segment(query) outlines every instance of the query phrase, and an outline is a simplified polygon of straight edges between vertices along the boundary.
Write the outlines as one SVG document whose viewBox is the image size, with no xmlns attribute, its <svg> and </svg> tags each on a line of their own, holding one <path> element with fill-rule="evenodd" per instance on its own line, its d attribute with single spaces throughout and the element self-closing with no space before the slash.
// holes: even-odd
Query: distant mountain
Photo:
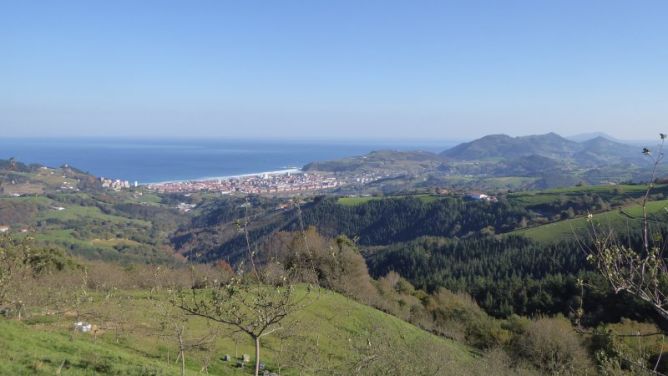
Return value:
<svg viewBox="0 0 668 376">
<path fill-rule="evenodd" d="M 476 140 L 458 145 L 441 153 L 441 156 L 455 160 L 487 160 L 514 161 L 519 158 L 536 156 L 553 159 L 562 165 L 570 163 L 584 167 L 622 164 L 641 165 L 645 159 L 639 147 L 618 142 L 602 135 L 597 136 L 582 142 L 576 142 L 562 137 L 554 133 L 549 134 L 518 137 L 512 137 L 505 135 L 496 135 L 486 136 Z M 546 161 L 537 161 L 539 165 Z"/>
<path fill-rule="evenodd" d="M 601 137 L 613 142 L 621 144 L 639 146 L 652 146 L 656 145 L 659 141 L 658 137 L 654 139 L 626 139 L 622 140 L 609 135 L 603 132 L 593 132 L 589 133 L 584 133 L 576 135 L 565 137 L 571 141 L 582 142 L 588 141 L 590 140 Z"/>
<path fill-rule="evenodd" d="M 564 138 L 554 133 L 549 133 L 544 135 L 536 135 L 517 137 L 512 137 L 503 134 L 486 136 L 476 140 L 458 145 L 441 153 L 443 157 L 461 160 L 508 159 L 535 155 L 557 159 L 566 158 L 571 156 L 582 149 L 582 146 L 576 142 Z"/>
<path fill-rule="evenodd" d="M 597 138 L 603 138 L 614 142 L 621 143 L 625 142 L 621 140 L 602 132 L 589 132 L 587 133 L 583 133 L 566 137 L 568 139 L 572 141 L 579 142 L 579 143 L 588 141 Z"/>
<path fill-rule="evenodd" d="M 583 165 L 621 164 L 628 163 L 639 165 L 644 163 L 648 159 L 641 153 L 642 149 L 636 146 L 629 145 L 613 141 L 602 136 L 600 136 L 581 143 L 583 149 L 575 154 L 574 158 L 578 164 Z"/>
<path fill-rule="evenodd" d="M 514 137 L 503 134 L 490 135 L 457 145 L 438 154 L 418 151 L 414 152 L 378 151 L 361 156 L 346 158 L 340 160 L 310 163 L 303 168 L 307 171 L 319 171 L 380 178 L 378 185 L 383 192 L 404 189 L 411 185 L 422 187 L 450 185 L 455 186 L 482 186 L 487 182 L 511 189 L 532 187 L 537 188 L 570 186 L 580 182 L 591 184 L 604 184 L 630 180 L 635 181 L 646 179 L 642 172 L 648 168 L 647 157 L 642 154 L 642 146 L 631 145 L 615 141 L 603 135 L 598 135 L 581 142 L 570 140 L 555 133 Z M 394 186 L 382 179 L 391 178 L 396 180 Z M 497 179 L 503 177 L 515 177 L 509 180 Z"/>
</svg>

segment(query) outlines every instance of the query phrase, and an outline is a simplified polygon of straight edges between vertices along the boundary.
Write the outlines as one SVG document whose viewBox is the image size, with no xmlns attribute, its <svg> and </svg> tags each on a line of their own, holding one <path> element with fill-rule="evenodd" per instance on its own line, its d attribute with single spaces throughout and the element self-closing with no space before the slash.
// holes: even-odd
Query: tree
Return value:
<svg viewBox="0 0 668 376">
<path fill-rule="evenodd" d="M 2 235 L 0 238 L 0 308 L 8 304 L 15 309 L 20 320 L 23 306 L 23 302 L 18 293 L 21 281 L 31 276 L 31 259 L 32 254 L 31 239 L 25 238 L 20 240 L 14 239 L 8 235 Z"/>
<path fill-rule="evenodd" d="M 204 335 L 196 338 L 190 338 L 187 336 L 188 326 L 188 316 L 184 316 L 183 313 L 172 305 L 164 303 L 160 296 L 153 297 L 154 305 L 158 313 L 157 317 L 160 337 L 174 342 L 177 346 L 178 354 L 176 361 L 180 362 L 181 376 L 185 375 L 186 352 L 196 349 L 207 348 L 213 344 L 217 336 L 216 331 L 210 331 Z M 202 368 L 204 370 L 208 368 L 208 358 Z"/>
<path fill-rule="evenodd" d="M 374 295 L 375 289 L 371 282 L 366 263 L 353 241 L 344 236 L 340 236 L 335 239 L 331 239 L 321 236 L 312 225 L 303 231 L 297 232 L 279 232 L 270 237 L 263 246 L 263 254 L 267 259 L 275 260 L 289 270 L 294 278 L 301 282 L 324 287 L 344 294 L 370 304 L 370 297 Z"/>
<path fill-rule="evenodd" d="M 272 285 L 265 284 L 250 277 L 234 278 L 227 284 L 207 289 L 191 289 L 189 294 L 180 291 L 174 301 L 178 307 L 190 315 L 199 316 L 220 324 L 233 327 L 238 331 L 246 334 L 252 339 L 255 345 L 255 375 L 259 375 L 261 339 L 281 329 L 281 322 L 299 307 L 299 300 L 295 298 L 294 286 L 288 283 Z"/>
<path fill-rule="evenodd" d="M 667 136 L 661 132 L 660 136 L 661 142 L 656 153 L 645 147 L 642 152 L 652 161 L 651 177 L 646 191 L 641 200 L 642 214 L 641 218 L 634 218 L 627 214 L 631 219 L 638 219 L 641 223 L 641 245 L 635 247 L 630 244 L 622 244 L 614 229 L 601 230 L 594 221 L 591 214 L 587 217 L 590 223 L 593 240 L 593 246 L 587 249 L 588 253 L 587 259 L 592 262 L 613 288 L 615 293 L 626 292 L 637 297 L 650 304 L 663 320 L 668 322 L 668 267 L 662 247 L 658 244 L 661 239 L 650 233 L 653 222 L 649 217 L 647 206 L 651 192 L 655 185 L 656 176 L 658 167 L 664 156 L 663 151 L 664 142 Z"/>
<path fill-rule="evenodd" d="M 248 214 L 242 223 L 238 224 L 239 231 L 244 232 L 246 243 L 248 260 L 251 268 L 248 273 L 241 273 L 224 284 L 214 280 L 214 285 L 200 289 L 192 287 L 189 293 L 181 289 L 172 298 L 172 303 L 190 315 L 202 317 L 228 327 L 232 327 L 235 331 L 243 333 L 252 339 L 255 345 L 255 376 L 259 375 L 260 367 L 260 361 L 261 339 L 281 329 L 281 323 L 291 314 L 302 307 L 304 300 L 308 294 L 298 298 L 294 286 L 295 276 L 294 270 L 286 270 L 275 261 L 268 261 L 263 265 L 257 265 L 254 251 L 248 233 Z M 278 278 L 267 271 L 274 271 L 278 269 L 282 274 Z"/>
</svg>

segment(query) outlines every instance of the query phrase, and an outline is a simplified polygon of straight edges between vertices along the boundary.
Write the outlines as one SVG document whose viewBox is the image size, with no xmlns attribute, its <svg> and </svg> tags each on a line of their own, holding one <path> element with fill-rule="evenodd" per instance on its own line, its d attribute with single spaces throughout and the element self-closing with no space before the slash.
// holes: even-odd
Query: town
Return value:
<svg viewBox="0 0 668 376">
<path fill-rule="evenodd" d="M 158 183 L 146 185 L 148 189 L 164 193 L 186 193 L 202 191 L 219 192 L 223 194 L 241 193 L 246 194 L 287 193 L 291 192 L 323 190 L 336 188 L 341 184 L 335 177 L 314 173 L 305 173 L 298 171 L 280 173 L 267 173 L 226 178 L 173 182 Z"/>
</svg>

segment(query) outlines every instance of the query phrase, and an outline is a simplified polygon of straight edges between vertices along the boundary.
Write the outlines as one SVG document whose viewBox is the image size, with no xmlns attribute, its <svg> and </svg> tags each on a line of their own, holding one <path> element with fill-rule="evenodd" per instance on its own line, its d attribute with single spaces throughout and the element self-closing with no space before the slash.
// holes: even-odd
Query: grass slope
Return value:
<svg viewBox="0 0 668 376">
<path fill-rule="evenodd" d="M 176 355 L 176 340 L 161 338 L 158 321 L 160 306 L 144 291 L 122 291 L 111 294 L 92 294 L 84 309 L 88 314 L 87 321 L 104 327 L 115 321 L 124 323 L 122 333 L 109 329 L 95 340 L 88 334 L 71 332 L 74 317 L 54 316 L 36 316 L 24 322 L 0 320 L 0 374 L 25 375 L 54 375 L 62 365 L 62 375 L 112 374 L 117 375 L 167 375 L 178 374 L 179 368 L 174 362 Z M 394 352 L 413 351 L 413 346 L 418 343 L 432 350 L 439 350 L 448 355 L 443 360 L 454 374 L 461 374 L 459 370 L 479 367 L 478 362 L 468 347 L 433 335 L 392 316 L 353 301 L 339 294 L 323 290 L 305 309 L 295 314 L 296 325 L 292 336 L 282 343 L 279 334 L 270 336 L 263 340 L 263 360 L 269 369 L 276 370 L 280 361 L 285 364 L 286 348 L 301 357 L 336 366 L 356 358 L 358 350 L 368 342 L 377 340 L 376 333 L 385 333 L 383 340 Z M 223 355 L 254 354 L 252 344 L 246 337 L 238 336 L 236 345 L 233 335 L 223 332 L 211 347 L 212 353 L 194 349 L 186 353 L 188 374 L 200 374 L 204 357 L 214 354 L 208 370 L 210 374 L 221 375 L 249 374 L 251 366 L 242 370 L 221 359 Z M 195 338 L 206 332 L 211 325 L 202 319 L 190 318 L 187 324 L 186 338 Z M 289 375 L 297 373 L 288 366 L 282 374 Z"/>
<path fill-rule="evenodd" d="M 356 206 L 361 205 L 367 203 L 371 201 L 387 199 L 407 198 L 410 197 L 418 199 L 425 203 L 430 203 L 438 200 L 443 198 L 443 196 L 434 195 L 430 194 L 416 194 L 412 195 L 394 195 L 381 197 L 377 196 L 366 196 L 356 197 L 358 196 L 340 197 L 337 201 L 337 203 L 344 206 Z"/>
<path fill-rule="evenodd" d="M 620 184 L 618 185 L 600 185 L 559 188 L 539 191 L 531 191 L 512 193 L 508 195 L 508 199 L 515 203 L 526 206 L 530 206 L 550 203 L 565 199 L 572 197 L 577 197 L 586 194 L 596 194 L 606 200 L 619 201 L 625 199 L 636 199 L 644 195 L 647 189 L 647 185 L 636 185 Z M 652 191 L 652 193 L 668 193 L 668 185 L 658 185 Z"/>
<path fill-rule="evenodd" d="M 585 216 L 556 222 L 530 228 L 513 231 L 512 234 L 517 234 L 522 235 L 543 243 L 554 242 L 586 233 L 590 229 L 592 224 L 599 227 L 617 229 L 622 231 L 639 225 L 642 214 L 642 208 L 639 204 L 623 207 L 623 213 L 618 209 L 611 210 L 603 213 L 594 214 L 590 224 Z M 647 210 L 649 214 L 656 214 L 663 213 L 668 206 L 668 200 L 660 200 L 658 201 L 652 201 L 647 204 Z"/>
<path fill-rule="evenodd" d="M 69 375 L 84 375 L 105 374 L 128 375 L 150 375 L 177 374 L 176 366 L 171 366 L 121 345 L 114 345 L 104 341 L 93 342 L 89 336 L 78 335 L 74 336 L 61 330 L 50 330 L 38 325 L 27 325 L 16 321 L 0 320 L 0 375 L 52 375 L 56 374 Z"/>
</svg>

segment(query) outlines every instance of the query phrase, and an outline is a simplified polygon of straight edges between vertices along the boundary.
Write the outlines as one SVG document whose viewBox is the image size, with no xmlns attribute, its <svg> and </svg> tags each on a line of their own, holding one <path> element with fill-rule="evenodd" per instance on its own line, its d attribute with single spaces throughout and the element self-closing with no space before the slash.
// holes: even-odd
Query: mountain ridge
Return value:
<svg viewBox="0 0 668 376">
<path fill-rule="evenodd" d="M 619 163 L 627 161 L 635 164 L 639 162 L 640 151 L 637 147 L 619 142 L 602 135 L 580 142 L 574 141 L 551 132 L 546 134 L 514 137 L 506 135 L 488 135 L 472 141 L 460 144 L 452 148 L 445 150 L 439 154 L 443 157 L 458 160 L 514 159 L 534 155 L 555 159 L 569 159 L 581 164 L 587 165 L 603 163 Z"/>
</svg>

